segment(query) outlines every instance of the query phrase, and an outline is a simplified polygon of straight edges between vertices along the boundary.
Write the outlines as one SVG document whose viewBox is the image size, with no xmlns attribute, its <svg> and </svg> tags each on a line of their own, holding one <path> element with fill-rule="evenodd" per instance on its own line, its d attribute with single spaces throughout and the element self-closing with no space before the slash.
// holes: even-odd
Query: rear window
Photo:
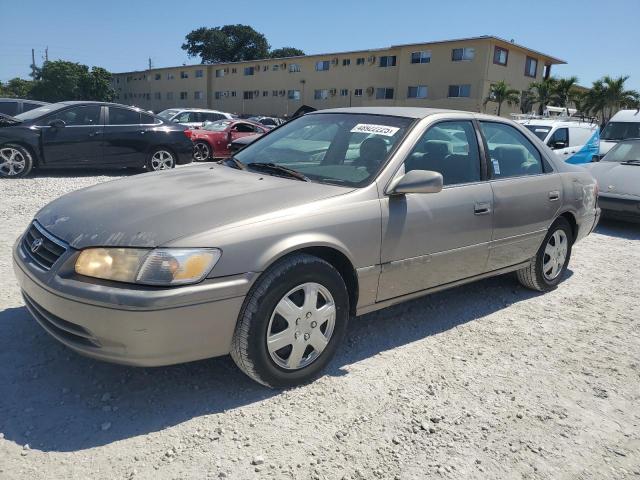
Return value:
<svg viewBox="0 0 640 480">
<path fill-rule="evenodd" d="M 158 116 L 165 119 L 170 119 L 178 113 L 179 113 L 179 110 L 172 109 L 168 109 L 158 113 Z"/>
</svg>

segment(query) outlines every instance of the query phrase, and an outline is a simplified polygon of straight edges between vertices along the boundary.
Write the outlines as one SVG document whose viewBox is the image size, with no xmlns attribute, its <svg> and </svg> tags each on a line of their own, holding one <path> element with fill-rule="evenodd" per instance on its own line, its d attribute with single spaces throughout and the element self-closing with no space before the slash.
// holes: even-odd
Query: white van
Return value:
<svg viewBox="0 0 640 480">
<path fill-rule="evenodd" d="M 527 128 L 553 150 L 556 155 L 568 163 L 576 164 L 587 163 L 598 160 L 599 148 L 599 128 L 597 124 L 583 121 L 576 117 L 567 117 L 559 119 L 541 118 L 518 119 L 518 122 Z"/>
<path fill-rule="evenodd" d="M 604 156 L 618 141 L 633 138 L 640 138 L 640 110 L 621 110 L 614 114 L 602 131 L 600 141 L 600 147 L 599 151 L 600 157 Z"/>
</svg>

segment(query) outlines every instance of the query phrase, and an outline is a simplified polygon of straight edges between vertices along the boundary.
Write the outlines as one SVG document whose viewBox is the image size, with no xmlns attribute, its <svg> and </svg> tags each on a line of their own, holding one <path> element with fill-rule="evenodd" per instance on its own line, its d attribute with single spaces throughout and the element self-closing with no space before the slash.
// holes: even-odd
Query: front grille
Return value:
<svg viewBox="0 0 640 480">
<path fill-rule="evenodd" d="M 30 226 L 24 235 L 22 241 L 22 246 L 23 250 L 28 256 L 45 269 L 49 270 L 67 249 L 65 243 L 57 239 L 44 230 L 35 220 Z"/>
<path fill-rule="evenodd" d="M 97 347 L 101 346 L 97 339 L 87 330 L 83 327 L 59 318 L 46 310 L 23 292 L 23 297 L 28 310 L 43 328 L 55 336 L 57 336 L 71 343 L 75 343 L 84 346 Z"/>
</svg>

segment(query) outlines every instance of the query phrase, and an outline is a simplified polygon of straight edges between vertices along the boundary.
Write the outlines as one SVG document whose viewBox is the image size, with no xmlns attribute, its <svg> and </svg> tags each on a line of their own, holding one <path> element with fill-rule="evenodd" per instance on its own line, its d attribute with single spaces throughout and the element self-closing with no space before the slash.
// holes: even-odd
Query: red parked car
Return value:
<svg viewBox="0 0 640 480">
<path fill-rule="evenodd" d="M 242 120 L 221 120 L 214 122 L 205 124 L 202 128 L 190 129 L 185 132 L 191 139 L 194 143 L 194 159 L 197 161 L 203 161 L 213 158 L 225 158 L 231 156 L 231 152 L 228 145 L 233 141 L 241 137 L 252 135 L 262 135 L 270 129 L 255 123 Z"/>
</svg>

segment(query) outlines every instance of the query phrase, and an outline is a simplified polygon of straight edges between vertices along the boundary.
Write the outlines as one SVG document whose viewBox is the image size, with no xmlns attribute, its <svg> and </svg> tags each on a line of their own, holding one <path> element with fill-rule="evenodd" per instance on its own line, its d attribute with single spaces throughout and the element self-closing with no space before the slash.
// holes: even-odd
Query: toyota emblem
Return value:
<svg viewBox="0 0 640 480">
<path fill-rule="evenodd" d="M 30 249 L 32 253 L 36 253 L 40 248 L 42 246 L 43 242 L 42 238 L 35 238 L 31 244 Z"/>
</svg>

